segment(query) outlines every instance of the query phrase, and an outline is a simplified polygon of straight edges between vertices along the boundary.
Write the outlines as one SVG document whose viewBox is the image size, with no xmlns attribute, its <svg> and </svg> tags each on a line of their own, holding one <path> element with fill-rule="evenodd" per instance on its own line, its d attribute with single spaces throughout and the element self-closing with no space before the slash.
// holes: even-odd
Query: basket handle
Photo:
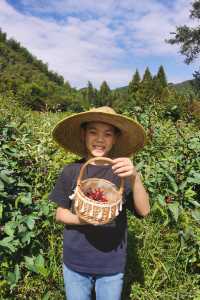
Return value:
<svg viewBox="0 0 200 300">
<path fill-rule="evenodd" d="M 113 160 L 109 158 L 105 157 L 95 157 L 90 159 L 84 163 L 80 170 L 80 173 L 77 180 L 77 185 L 79 186 L 81 185 L 81 181 L 83 176 L 83 174 L 87 165 L 92 163 L 96 161 L 101 161 L 106 162 L 112 164 L 113 164 Z M 122 194 L 124 190 L 124 178 L 120 178 L 121 180 L 119 191 L 120 194 Z"/>
</svg>

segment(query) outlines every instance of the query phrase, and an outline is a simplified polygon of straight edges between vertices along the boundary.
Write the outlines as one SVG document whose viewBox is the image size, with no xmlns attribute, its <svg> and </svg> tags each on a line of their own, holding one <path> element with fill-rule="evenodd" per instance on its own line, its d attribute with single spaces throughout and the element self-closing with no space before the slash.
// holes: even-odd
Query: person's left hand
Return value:
<svg viewBox="0 0 200 300">
<path fill-rule="evenodd" d="M 113 163 L 112 167 L 114 174 L 118 175 L 120 177 L 128 177 L 133 176 L 134 178 L 137 174 L 137 172 L 133 164 L 129 158 L 125 157 L 121 157 L 119 158 L 113 159 Z"/>
</svg>

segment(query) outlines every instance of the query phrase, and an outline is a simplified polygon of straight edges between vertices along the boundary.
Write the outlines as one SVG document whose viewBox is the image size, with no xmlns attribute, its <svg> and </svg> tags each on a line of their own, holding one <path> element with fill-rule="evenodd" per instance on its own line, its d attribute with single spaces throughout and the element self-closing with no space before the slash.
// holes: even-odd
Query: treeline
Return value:
<svg viewBox="0 0 200 300">
<path fill-rule="evenodd" d="M 107 82 L 103 81 L 99 89 L 95 88 L 89 80 L 87 87 L 79 90 L 71 87 L 69 82 L 65 82 L 63 77 L 54 72 L 48 70 L 48 65 L 39 60 L 18 42 L 13 39 L 7 39 L 6 33 L 3 33 L 0 29 L 0 94 L 12 96 L 22 105 L 38 111 L 72 111 L 77 112 L 85 110 L 93 106 L 97 107 L 104 105 L 112 106 L 118 111 L 129 111 L 134 113 L 139 110 L 140 112 L 148 107 L 153 107 L 162 111 L 162 116 L 170 116 L 175 119 L 190 114 L 191 110 L 199 112 L 199 103 L 197 93 L 191 87 L 183 91 L 185 92 L 178 91 L 170 84 L 167 81 L 166 75 L 163 66 L 160 66 L 156 75 L 152 75 L 148 67 L 147 67 L 142 78 L 137 69 L 127 87 L 111 90 Z"/>
<path fill-rule="evenodd" d="M 188 84 L 185 88 L 177 89 L 172 84 L 168 83 L 164 67 L 161 65 L 158 70 L 157 74 L 153 76 L 147 66 L 143 76 L 142 77 L 137 69 L 127 87 L 120 88 L 113 90 L 110 89 L 106 81 L 102 83 L 99 90 L 93 87 L 91 82 L 88 82 L 87 88 L 83 89 L 81 92 L 82 103 L 86 104 L 89 107 L 94 106 L 109 105 L 121 112 L 128 112 L 128 114 L 132 113 L 136 115 L 148 110 L 156 111 L 162 117 L 169 117 L 176 121 L 180 118 L 185 118 L 189 121 L 194 116 L 200 119 L 200 103 L 198 94 L 193 88 L 192 84 Z"/>
</svg>

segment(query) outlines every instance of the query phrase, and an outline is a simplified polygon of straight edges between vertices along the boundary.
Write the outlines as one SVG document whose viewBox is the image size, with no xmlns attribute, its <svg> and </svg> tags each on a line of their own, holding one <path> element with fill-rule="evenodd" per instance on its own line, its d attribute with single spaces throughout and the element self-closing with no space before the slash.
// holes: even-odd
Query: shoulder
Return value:
<svg viewBox="0 0 200 300">
<path fill-rule="evenodd" d="M 65 175 L 72 174 L 74 174 L 74 172 L 79 171 L 81 166 L 84 162 L 84 161 L 85 160 L 82 159 L 78 160 L 69 164 L 68 164 L 63 167 L 63 171 L 61 172 Z"/>
</svg>

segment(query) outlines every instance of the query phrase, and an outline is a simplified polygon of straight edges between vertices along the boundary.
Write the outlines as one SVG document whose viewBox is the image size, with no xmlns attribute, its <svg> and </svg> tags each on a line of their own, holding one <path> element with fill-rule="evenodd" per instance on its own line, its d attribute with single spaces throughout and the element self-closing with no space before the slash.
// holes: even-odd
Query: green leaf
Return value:
<svg viewBox="0 0 200 300">
<path fill-rule="evenodd" d="M 195 208 L 197 209 L 192 210 L 191 215 L 192 213 L 192 217 L 197 221 L 200 222 L 200 209 L 199 208 Z"/>
<path fill-rule="evenodd" d="M 2 219 L 3 213 L 3 204 L 0 203 L 0 221 Z"/>
<path fill-rule="evenodd" d="M 167 173 L 165 174 L 169 181 L 172 189 L 175 193 L 176 192 L 178 191 L 178 187 L 176 182 L 174 178 L 168 174 Z"/>
<path fill-rule="evenodd" d="M 33 257 L 29 257 L 25 256 L 24 259 L 25 257 L 25 265 L 29 270 L 34 272 L 37 273 L 34 263 L 34 258 Z"/>
<path fill-rule="evenodd" d="M 191 174 L 195 177 L 188 177 L 187 180 L 188 183 L 199 184 L 200 184 L 200 173 L 194 172 Z"/>
<path fill-rule="evenodd" d="M 32 202 L 32 195 L 29 191 L 28 193 L 20 193 L 16 199 L 15 202 L 15 208 L 19 207 L 18 206 L 18 203 L 23 203 L 25 205 L 30 205 Z"/>
<path fill-rule="evenodd" d="M 35 218 L 31 216 L 28 216 L 26 220 L 25 221 L 25 222 L 30 230 L 32 230 L 34 228 L 35 222 Z"/>
<path fill-rule="evenodd" d="M 186 199 L 190 201 L 192 201 L 193 200 L 195 195 L 197 194 L 195 193 L 197 192 L 193 191 L 192 187 L 190 187 L 185 191 L 184 195 L 185 199 Z"/>
<path fill-rule="evenodd" d="M 200 150 L 200 142 L 198 138 L 192 138 L 189 144 L 188 145 L 189 149 Z"/>
<path fill-rule="evenodd" d="M 31 238 L 35 237 L 35 233 L 31 231 L 30 231 L 26 233 L 25 234 L 22 238 L 21 241 L 23 244 L 30 244 Z"/>
<path fill-rule="evenodd" d="M 11 222 L 8 222 L 5 224 L 4 231 L 7 235 L 12 236 L 14 235 L 16 227 L 17 227 L 17 223 L 15 222 L 9 221 Z"/>
<path fill-rule="evenodd" d="M 195 200 L 192 199 L 188 199 L 188 202 L 192 204 L 194 206 L 198 208 L 200 208 L 200 203 Z M 195 192 L 195 194 L 196 194 L 196 193 Z"/>
<path fill-rule="evenodd" d="M 51 299 L 51 295 L 50 292 L 47 292 L 47 294 L 46 292 L 44 296 L 43 294 L 42 300 L 47 300 Z"/>
<path fill-rule="evenodd" d="M 151 210 L 152 212 L 156 214 L 158 213 L 159 217 L 161 217 L 162 220 L 163 218 L 163 226 L 166 226 L 169 222 L 168 213 L 167 215 L 166 210 L 164 206 L 159 204 L 158 202 L 155 202 Z"/>
<path fill-rule="evenodd" d="M 15 266 L 14 272 L 8 272 L 7 277 L 7 279 L 12 289 L 15 285 L 16 286 L 17 283 L 21 277 L 19 266 L 18 264 L 16 265 Z"/>
<path fill-rule="evenodd" d="M 48 216 L 49 215 L 49 211 L 50 209 L 48 203 L 49 202 L 43 201 L 45 202 L 40 202 L 40 210 L 39 215 L 43 215 Z"/>
<path fill-rule="evenodd" d="M 6 170 L 2 170 L 0 173 L 0 177 L 5 183 L 10 184 L 14 183 L 15 181 L 15 179 L 11 177 L 7 176 L 6 172 L 4 171 Z"/>
<path fill-rule="evenodd" d="M 44 276 L 47 276 L 48 275 L 48 271 L 45 267 L 45 261 L 42 255 L 38 255 L 35 260 L 35 265 L 37 272 Z"/>
<path fill-rule="evenodd" d="M 170 204 L 169 203 L 168 208 L 172 214 L 173 217 L 176 222 L 178 221 L 179 213 L 179 203 L 177 202 L 175 202 Z"/>
<path fill-rule="evenodd" d="M 18 246 L 19 246 L 19 240 L 14 240 L 12 236 L 8 236 L 10 237 L 7 237 L 0 241 L 0 246 L 8 249 L 12 252 L 15 252 L 16 251 Z"/>
<path fill-rule="evenodd" d="M 44 259 L 42 255 L 38 255 L 35 259 L 35 257 L 26 257 L 25 255 L 25 264 L 27 268 L 31 271 L 36 272 L 34 273 L 40 274 L 46 277 L 48 275 L 48 271 L 45 267 L 44 263 L 45 263 Z"/>
<path fill-rule="evenodd" d="M 3 191 L 4 189 L 4 184 L 2 180 L 0 180 L 0 191 Z"/>
<path fill-rule="evenodd" d="M 18 182 L 17 186 L 20 187 L 28 187 L 26 188 L 31 189 L 31 185 L 25 182 Z"/>
</svg>

